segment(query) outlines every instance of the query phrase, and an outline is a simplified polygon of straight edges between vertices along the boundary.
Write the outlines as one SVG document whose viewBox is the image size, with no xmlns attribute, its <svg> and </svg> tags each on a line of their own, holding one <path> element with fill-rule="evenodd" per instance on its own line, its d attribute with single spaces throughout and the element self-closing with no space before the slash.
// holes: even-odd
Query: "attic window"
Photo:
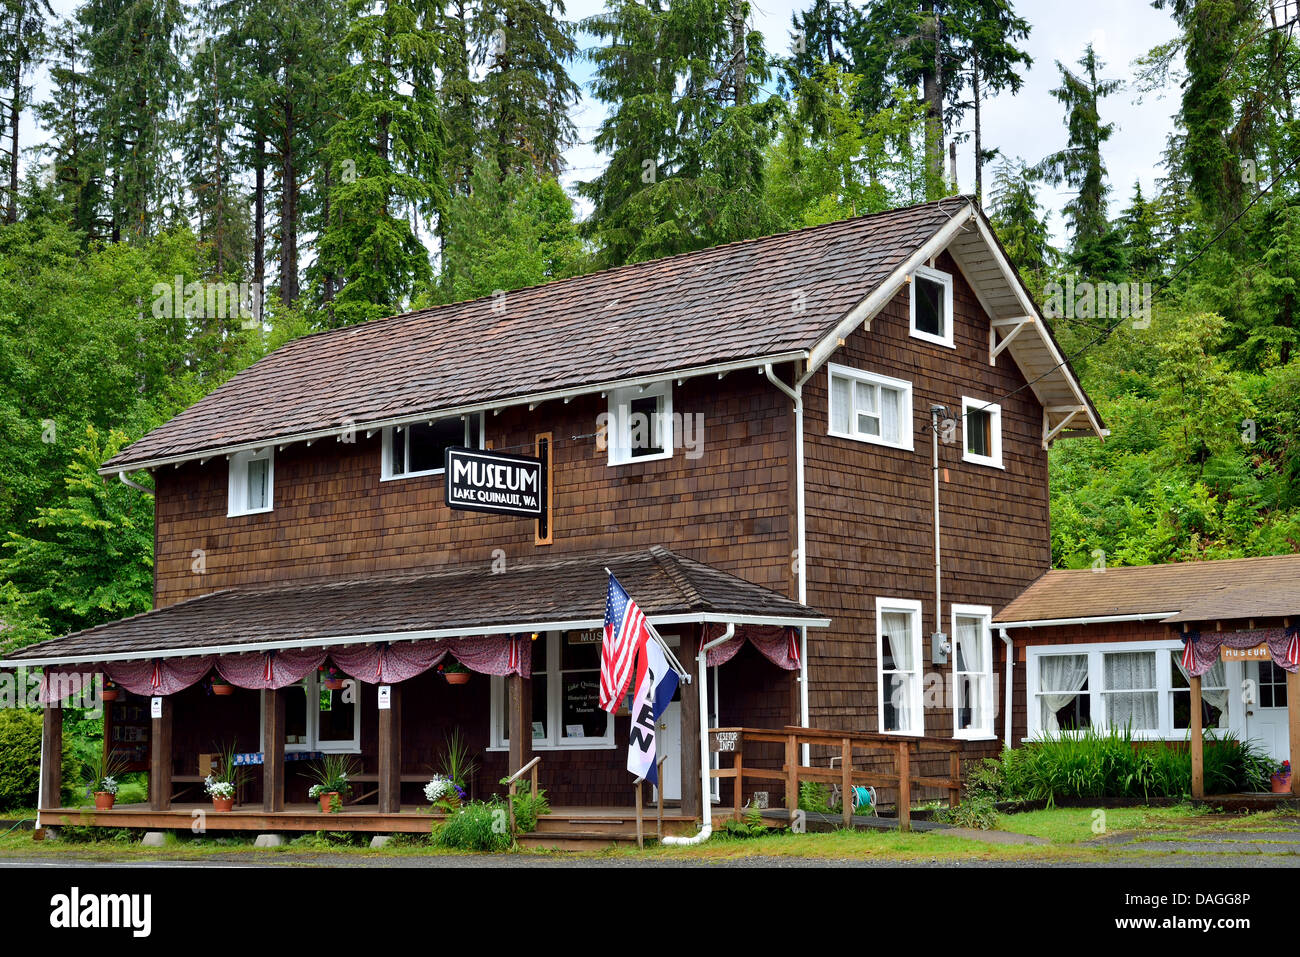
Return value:
<svg viewBox="0 0 1300 957">
<path fill-rule="evenodd" d="M 483 448 L 483 413 L 403 426 L 386 428 L 383 433 L 382 480 L 398 479 L 422 475 L 441 474 L 444 470 L 446 448 L 457 446 Z"/>
<path fill-rule="evenodd" d="M 262 449 L 242 452 L 232 455 L 229 460 L 228 493 L 228 516 L 233 516 L 268 512 L 273 509 L 273 447 L 269 446 Z"/>
<path fill-rule="evenodd" d="M 609 465 L 620 465 L 638 461 L 668 458 L 672 457 L 674 440 L 673 427 L 671 382 L 664 382 L 644 388 L 632 387 L 609 392 L 609 407 L 604 423 Z"/>
<path fill-rule="evenodd" d="M 1001 407 L 975 398 L 963 397 L 962 401 L 964 442 L 963 459 L 969 462 L 1003 468 L 1002 450 Z"/>
<path fill-rule="evenodd" d="M 951 274 L 921 266 L 912 273 L 911 291 L 910 334 L 916 338 L 953 348 L 953 280 Z"/>
</svg>

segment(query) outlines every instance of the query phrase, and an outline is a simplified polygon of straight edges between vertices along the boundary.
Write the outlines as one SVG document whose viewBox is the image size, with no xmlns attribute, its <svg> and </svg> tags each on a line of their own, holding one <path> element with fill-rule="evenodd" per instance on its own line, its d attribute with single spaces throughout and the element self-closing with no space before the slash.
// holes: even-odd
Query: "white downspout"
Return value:
<svg viewBox="0 0 1300 957">
<path fill-rule="evenodd" d="M 1000 636 L 1005 646 L 1007 659 L 1005 680 L 1004 699 L 1004 747 L 1009 751 L 1012 747 L 1013 726 L 1012 721 L 1013 693 L 1014 661 L 1014 643 L 1006 628 L 1000 628 Z"/>
<path fill-rule="evenodd" d="M 700 761 L 702 814 L 702 825 L 700 831 L 692 837 L 664 836 L 661 842 L 666 845 L 688 846 L 702 843 L 710 837 L 712 832 L 712 796 L 709 739 L 707 660 L 707 651 L 731 639 L 735 632 L 735 623 L 729 623 L 723 634 L 715 640 L 701 644 L 697 657 L 697 676 L 695 682 L 698 686 L 699 707 Z"/>
<path fill-rule="evenodd" d="M 118 476 L 121 482 L 126 485 L 141 492 L 145 493 L 151 496 L 155 496 L 155 491 L 134 481 L 128 477 L 126 471 L 119 471 Z"/>
<path fill-rule="evenodd" d="M 770 382 L 793 400 L 795 426 L 796 492 L 798 571 L 798 596 L 800 604 L 807 605 L 806 562 L 806 542 L 804 458 L 804 440 L 802 387 L 815 371 L 810 368 L 803 376 L 797 379 L 793 388 L 787 385 L 774 374 L 772 364 L 763 365 L 763 373 Z M 805 727 L 809 727 L 809 692 L 807 626 L 800 626 L 800 724 Z M 805 766 L 810 764 L 810 745 L 806 744 L 802 746 L 801 760 Z"/>
</svg>

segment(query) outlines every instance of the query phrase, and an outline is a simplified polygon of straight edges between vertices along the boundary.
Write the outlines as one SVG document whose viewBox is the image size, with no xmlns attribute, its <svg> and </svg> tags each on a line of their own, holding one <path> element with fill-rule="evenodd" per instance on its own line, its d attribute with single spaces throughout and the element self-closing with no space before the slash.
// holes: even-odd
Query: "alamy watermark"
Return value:
<svg viewBox="0 0 1300 957">
<path fill-rule="evenodd" d="M 177 274 L 171 283 L 159 282 L 152 287 L 152 315 L 162 320 L 182 317 L 227 320 L 239 320 L 243 328 L 256 328 L 261 320 L 263 293 L 262 284 L 252 282 L 184 282 L 184 276 Z"/>
<path fill-rule="evenodd" d="M 1147 329 L 1151 320 L 1152 287 L 1150 283 L 1076 282 L 1074 277 L 1067 276 L 1064 284 L 1054 281 L 1046 283 L 1043 290 L 1044 314 L 1047 318 L 1131 320 L 1133 329 Z"/>
</svg>

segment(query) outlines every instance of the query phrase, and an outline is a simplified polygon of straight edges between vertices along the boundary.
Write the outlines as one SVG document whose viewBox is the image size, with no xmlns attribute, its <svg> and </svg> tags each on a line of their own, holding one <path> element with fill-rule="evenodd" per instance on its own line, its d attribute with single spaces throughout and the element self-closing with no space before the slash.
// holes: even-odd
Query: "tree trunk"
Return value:
<svg viewBox="0 0 1300 957">
<path fill-rule="evenodd" d="M 974 54 L 973 58 L 972 71 L 972 88 L 974 119 L 975 182 L 974 192 L 977 203 L 982 208 L 984 204 L 982 173 L 983 159 L 982 150 L 981 110 L 979 81 L 980 73 L 978 54 Z"/>
<path fill-rule="evenodd" d="M 292 305 L 299 297 L 298 274 L 298 239 L 297 234 L 298 206 L 298 190 L 296 160 L 293 149 L 294 126 L 293 97 L 286 96 L 283 105 L 284 125 L 282 146 L 281 253 L 280 298 L 284 306 Z"/>
<path fill-rule="evenodd" d="M 265 207 L 266 186 L 265 182 L 266 162 L 265 141 L 262 135 L 258 134 L 255 156 L 255 186 L 253 282 L 254 294 L 259 304 L 257 314 L 261 316 L 261 304 L 264 300 L 263 292 L 265 285 Z"/>
<path fill-rule="evenodd" d="M 932 45 L 933 55 L 929 68 L 923 71 L 923 95 L 926 105 L 925 151 L 928 178 L 926 196 L 928 200 L 941 198 L 944 158 L 941 32 L 934 0 L 925 0 L 921 7 L 924 21 L 923 36 L 927 45 Z"/>
</svg>

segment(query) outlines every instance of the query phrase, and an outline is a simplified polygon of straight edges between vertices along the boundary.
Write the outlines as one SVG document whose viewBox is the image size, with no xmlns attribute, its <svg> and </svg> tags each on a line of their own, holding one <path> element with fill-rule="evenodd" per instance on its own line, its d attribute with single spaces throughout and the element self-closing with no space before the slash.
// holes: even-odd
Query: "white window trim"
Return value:
<svg viewBox="0 0 1300 957">
<path fill-rule="evenodd" d="M 922 605 L 919 600 L 876 597 L 876 654 L 878 726 L 880 733 L 919 737 L 924 735 L 923 660 L 923 642 L 921 631 L 923 626 Z M 908 730 L 886 730 L 885 725 L 885 713 L 884 704 L 885 686 L 883 663 L 882 616 L 885 611 L 909 613 L 913 618 L 913 670 L 911 696 L 914 703 L 915 726 Z"/>
<path fill-rule="evenodd" d="M 396 481 L 414 477 L 440 475 L 445 472 L 445 468 L 440 468 L 418 471 L 410 471 L 394 474 L 391 469 L 393 429 L 404 428 L 398 425 L 383 428 L 381 446 L 381 481 Z M 473 418 L 477 419 L 479 440 L 476 447 L 481 449 L 485 447 L 484 428 L 484 412 L 462 414 L 464 430 L 462 444 L 470 448 L 470 431 Z M 409 444 L 406 448 L 409 462 Z"/>
<path fill-rule="evenodd" d="M 1118 652 L 1156 652 L 1156 687 L 1159 727 L 1154 730 L 1135 730 L 1132 735 L 1134 740 L 1166 741 L 1182 741 L 1188 738 L 1188 729 L 1174 729 L 1173 724 L 1173 695 L 1172 674 L 1175 667 L 1167 651 L 1182 652 L 1183 645 L 1181 639 L 1056 645 L 1028 647 L 1026 655 L 1026 684 L 1027 741 L 1035 739 L 1043 733 L 1037 700 L 1039 691 L 1039 658 L 1046 656 L 1068 654 L 1087 655 L 1089 660 L 1088 693 L 1090 697 L 1092 728 L 1102 734 L 1110 733 L 1105 717 L 1104 695 L 1111 693 L 1102 689 L 1103 672 L 1102 654 Z M 1061 735 L 1078 735 L 1084 732 L 1063 730 Z"/>
<path fill-rule="evenodd" d="M 228 517 L 265 513 L 274 510 L 274 445 L 269 445 L 258 449 L 254 449 L 232 454 L 228 460 Z M 247 505 L 247 486 L 248 464 L 256 460 L 267 460 L 267 506 L 251 510 Z"/>
<path fill-rule="evenodd" d="M 560 650 L 563 632 L 550 631 L 537 640 L 547 640 L 547 737 L 533 738 L 531 745 L 533 751 L 562 751 L 605 750 L 614 748 L 614 715 L 607 715 L 607 734 L 598 738 L 572 738 L 562 735 L 562 689 L 560 665 Z M 490 745 L 488 751 L 508 751 L 508 739 L 497 731 L 506 723 L 507 696 L 504 677 L 492 676 L 490 686 Z"/>
<path fill-rule="evenodd" d="M 827 434 L 835 437 L 848 439 L 910 451 L 914 451 L 913 395 L 911 382 L 882 375 L 851 367 L 828 363 L 827 382 Z M 885 440 L 882 436 L 876 436 L 856 431 L 856 415 L 855 406 L 850 408 L 850 433 L 841 432 L 833 429 L 833 379 L 838 376 L 900 391 L 900 441 L 896 443 Z"/>
<path fill-rule="evenodd" d="M 953 676 L 953 738 L 969 740 L 996 740 L 993 685 L 995 678 L 991 625 L 992 610 L 990 606 L 953 603 L 951 607 L 951 629 L 950 634 L 953 650 L 952 660 Z M 982 657 L 988 666 L 985 672 L 965 672 L 965 674 L 979 674 L 984 677 L 981 707 L 981 711 L 987 718 L 987 727 L 964 729 L 958 728 L 957 662 L 956 651 L 957 617 L 973 617 L 982 619 L 981 640 L 984 647 Z"/>
<path fill-rule="evenodd" d="M 308 743 L 285 743 L 285 752 L 300 752 L 319 751 L 325 753 L 343 753 L 360 754 L 360 721 L 362 708 L 360 701 L 360 683 L 351 678 L 345 679 L 351 683 L 355 702 L 353 732 L 351 740 L 336 740 L 321 744 L 319 740 L 319 704 L 320 684 L 319 673 L 313 672 L 304 679 L 305 692 L 307 704 L 306 731 Z M 259 713 L 259 738 L 264 754 L 266 750 L 265 729 L 265 689 L 261 692 L 262 704 Z M 316 707 L 310 706 L 315 701 Z"/>
<path fill-rule="evenodd" d="M 962 459 L 967 462 L 1004 469 L 1001 413 L 1001 406 L 983 400 L 962 396 Z M 990 437 L 992 454 L 988 456 L 977 455 L 970 452 L 967 437 L 968 414 L 971 410 L 988 412 L 990 416 Z"/>
<path fill-rule="evenodd" d="M 927 266 L 917 266 L 912 274 L 913 281 L 917 276 L 938 283 L 944 286 L 944 325 L 945 335 L 941 337 L 916 329 L 916 285 L 914 281 L 909 284 L 910 291 L 909 330 L 911 336 L 928 342 L 955 349 L 953 333 L 955 323 L 953 305 L 953 275 Z"/>
<path fill-rule="evenodd" d="M 675 436 L 673 425 L 672 380 L 666 380 L 646 387 L 630 387 L 612 390 L 608 394 L 607 416 L 604 435 L 609 467 L 671 458 L 674 454 Z M 654 454 L 632 456 L 630 429 L 631 421 L 630 404 L 632 400 L 641 398 L 658 398 L 662 400 L 657 423 L 651 423 L 652 429 L 657 428 L 663 451 Z"/>
</svg>

